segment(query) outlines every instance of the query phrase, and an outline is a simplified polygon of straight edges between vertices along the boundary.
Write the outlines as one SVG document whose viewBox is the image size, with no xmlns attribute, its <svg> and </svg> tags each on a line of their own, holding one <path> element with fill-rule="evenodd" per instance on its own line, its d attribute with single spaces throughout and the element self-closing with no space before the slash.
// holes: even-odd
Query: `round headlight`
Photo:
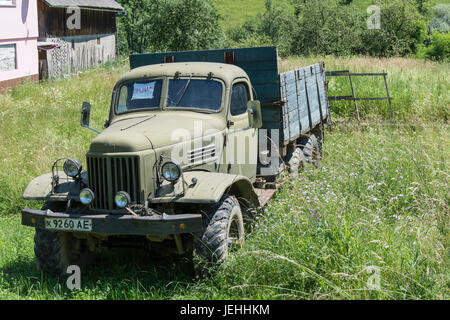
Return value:
<svg viewBox="0 0 450 320">
<path fill-rule="evenodd" d="M 93 191 L 88 188 L 84 188 L 86 189 L 82 189 L 79 195 L 80 202 L 85 205 L 89 205 L 94 199 L 94 195 Z"/>
<path fill-rule="evenodd" d="M 162 167 L 161 171 L 164 178 L 166 180 L 170 182 L 175 182 L 180 178 L 181 174 L 181 167 L 177 164 L 171 161 L 170 162 L 166 162 Z"/>
<path fill-rule="evenodd" d="M 124 208 L 128 205 L 130 204 L 131 200 L 129 194 L 123 191 L 119 191 L 115 196 L 114 200 L 116 205 L 120 208 Z"/>
<path fill-rule="evenodd" d="M 66 175 L 71 177 L 75 177 L 80 173 L 82 169 L 82 165 L 81 164 L 78 160 L 72 159 L 67 159 L 64 164 L 63 167 L 63 169 Z"/>
</svg>

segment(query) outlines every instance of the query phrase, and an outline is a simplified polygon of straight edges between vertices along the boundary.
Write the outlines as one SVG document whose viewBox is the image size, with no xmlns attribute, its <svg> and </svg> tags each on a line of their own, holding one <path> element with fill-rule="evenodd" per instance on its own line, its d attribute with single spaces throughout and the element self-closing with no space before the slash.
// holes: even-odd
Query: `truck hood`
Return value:
<svg viewBox="0 0 450 320">
<path fill-rule="evenodd" d="M 90 147 L 90 152 L 110 153 L 117 152 L 135 152 L 153 149 L 174 144 L 188 138 L 192 139 L 209 133 L 213 130 L 221 131 L 225 129 L 226 124 L 224 119 L 219 114 L 204 114 L 195 112 L 179 111 L 164 111 L 142 116 L 138 115 L 129 115 L 116 120 L 106 129 L 93 140 Z"/>
</svg>

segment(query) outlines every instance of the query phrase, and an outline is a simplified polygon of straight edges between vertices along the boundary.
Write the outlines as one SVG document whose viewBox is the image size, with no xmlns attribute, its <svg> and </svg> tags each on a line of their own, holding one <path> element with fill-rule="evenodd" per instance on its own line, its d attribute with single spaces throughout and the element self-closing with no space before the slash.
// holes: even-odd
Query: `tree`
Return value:
<svg viewBox="0 0 450 320">
<path fill-rule="evenodd" d="M 121 52 L 126 53 L 162 51 L 173 51 L 206 49 L 218 47 L 224 40 L 224 35 L 218 23 L 220 16 L 210 0 L 118 0 L 126 10 L 126 14 L 118 19 L 118 23 Z"/>
<path fill-rule="evenodd" d="M 379 30 L 365 30 L 362 35 L 362 44 L 364 49 L 367 54 L 379 56 L 393 56 L 397 55 L 401 56 L 416 53 L 420 45 L 424 40 L 426 36 L 426 26 L 413 1 L 409 0 L 392 0 L 381 5 L 381 25 Z"/>
<path fill-rule="evenodd" d="M 283 4 L 279 4 L 275 5 L 272 0 L 265 0 L 265 13 L 260 13 L 253 17 L 247 18 L 243 25 L 229 30 L 228 36 L 231 41 L 230 46 L 243 46 L 247 47 L 272 45 L 277 47 L 281 56 L 292 53 L 293 32 L 295 34 L 296 26 L 295 17 L 293 11 Z"/>
<path fill-rule="evenodd" d="M 361 14 L 352 10 L 349 10 L 347 6 L 339 5 L 336 1 L 328 0 L 311 0 L 306 2 L 296 2 L 296 12 L 298 19 L 298 27 L 294 39 L 295 54 L 321 54 L 348 55 L 360 52 L 360 36 L 363 26 L 363 22 Z"/>
</svg>

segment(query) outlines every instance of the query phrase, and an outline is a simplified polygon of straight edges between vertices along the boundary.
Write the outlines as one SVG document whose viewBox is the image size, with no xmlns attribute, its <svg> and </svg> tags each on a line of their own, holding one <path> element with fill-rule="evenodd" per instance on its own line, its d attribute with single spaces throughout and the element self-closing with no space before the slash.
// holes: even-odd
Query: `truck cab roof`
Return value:
<svg viewBox="0 0 450 320">
<path fill-rule="evenodd" d="M 176 63 L 168 63 L 149 65 L 136 68 L 129 71 L 119 78 L 119 82 L 143 78 L 148 78 L 166 76 L 174 76 L 178 71 L 178 75 L 182 77 L 191 75 L 201 77 L 207 77 L 212 75 L 213 77 L 222 79 L 226 82 L 230 82 L 237 78 L 243 77 L 248 79 L 248 76 L 244 70 L 234 65 L 222 63 L 202 62 L 180 62 Z"/>
</svg>

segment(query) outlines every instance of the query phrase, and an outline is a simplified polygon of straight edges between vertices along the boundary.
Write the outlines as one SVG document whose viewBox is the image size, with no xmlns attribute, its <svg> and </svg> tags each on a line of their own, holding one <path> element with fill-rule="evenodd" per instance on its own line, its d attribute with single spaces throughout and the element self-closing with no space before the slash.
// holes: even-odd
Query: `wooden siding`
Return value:
<svg viewBox="0 0 450 320">
<path fill-rule="evenodd" d="M 42 0 L 38 0 L 38 4 L 39 38 L 74 36 L 100 34 L 111 34 L 116 32 L 115 12 L 95 10 L 89 10 L 81 9 L 81 18 L 80 29 L 69 29 L 67 26 L 67 21 L 71 14 L 67 12 L 67 8 L 56 8 L 48 7 Z"/>
<path fill-rule="evenodd" d="M 79 71 L 87 69 L 112 60 L 115 58 L 115 34 L 103 35 L 80 36 L 56 38 L 47 38 L 43 41 L 56 43 L 60 47 L 47 51 L 46 56 L 41 58 L 46 59 L 47 65 L 41 65 L 41 71 L 47 70 L 49 78 L 58 78 L 66 74 L 75 73 Z"/>
</svg>

